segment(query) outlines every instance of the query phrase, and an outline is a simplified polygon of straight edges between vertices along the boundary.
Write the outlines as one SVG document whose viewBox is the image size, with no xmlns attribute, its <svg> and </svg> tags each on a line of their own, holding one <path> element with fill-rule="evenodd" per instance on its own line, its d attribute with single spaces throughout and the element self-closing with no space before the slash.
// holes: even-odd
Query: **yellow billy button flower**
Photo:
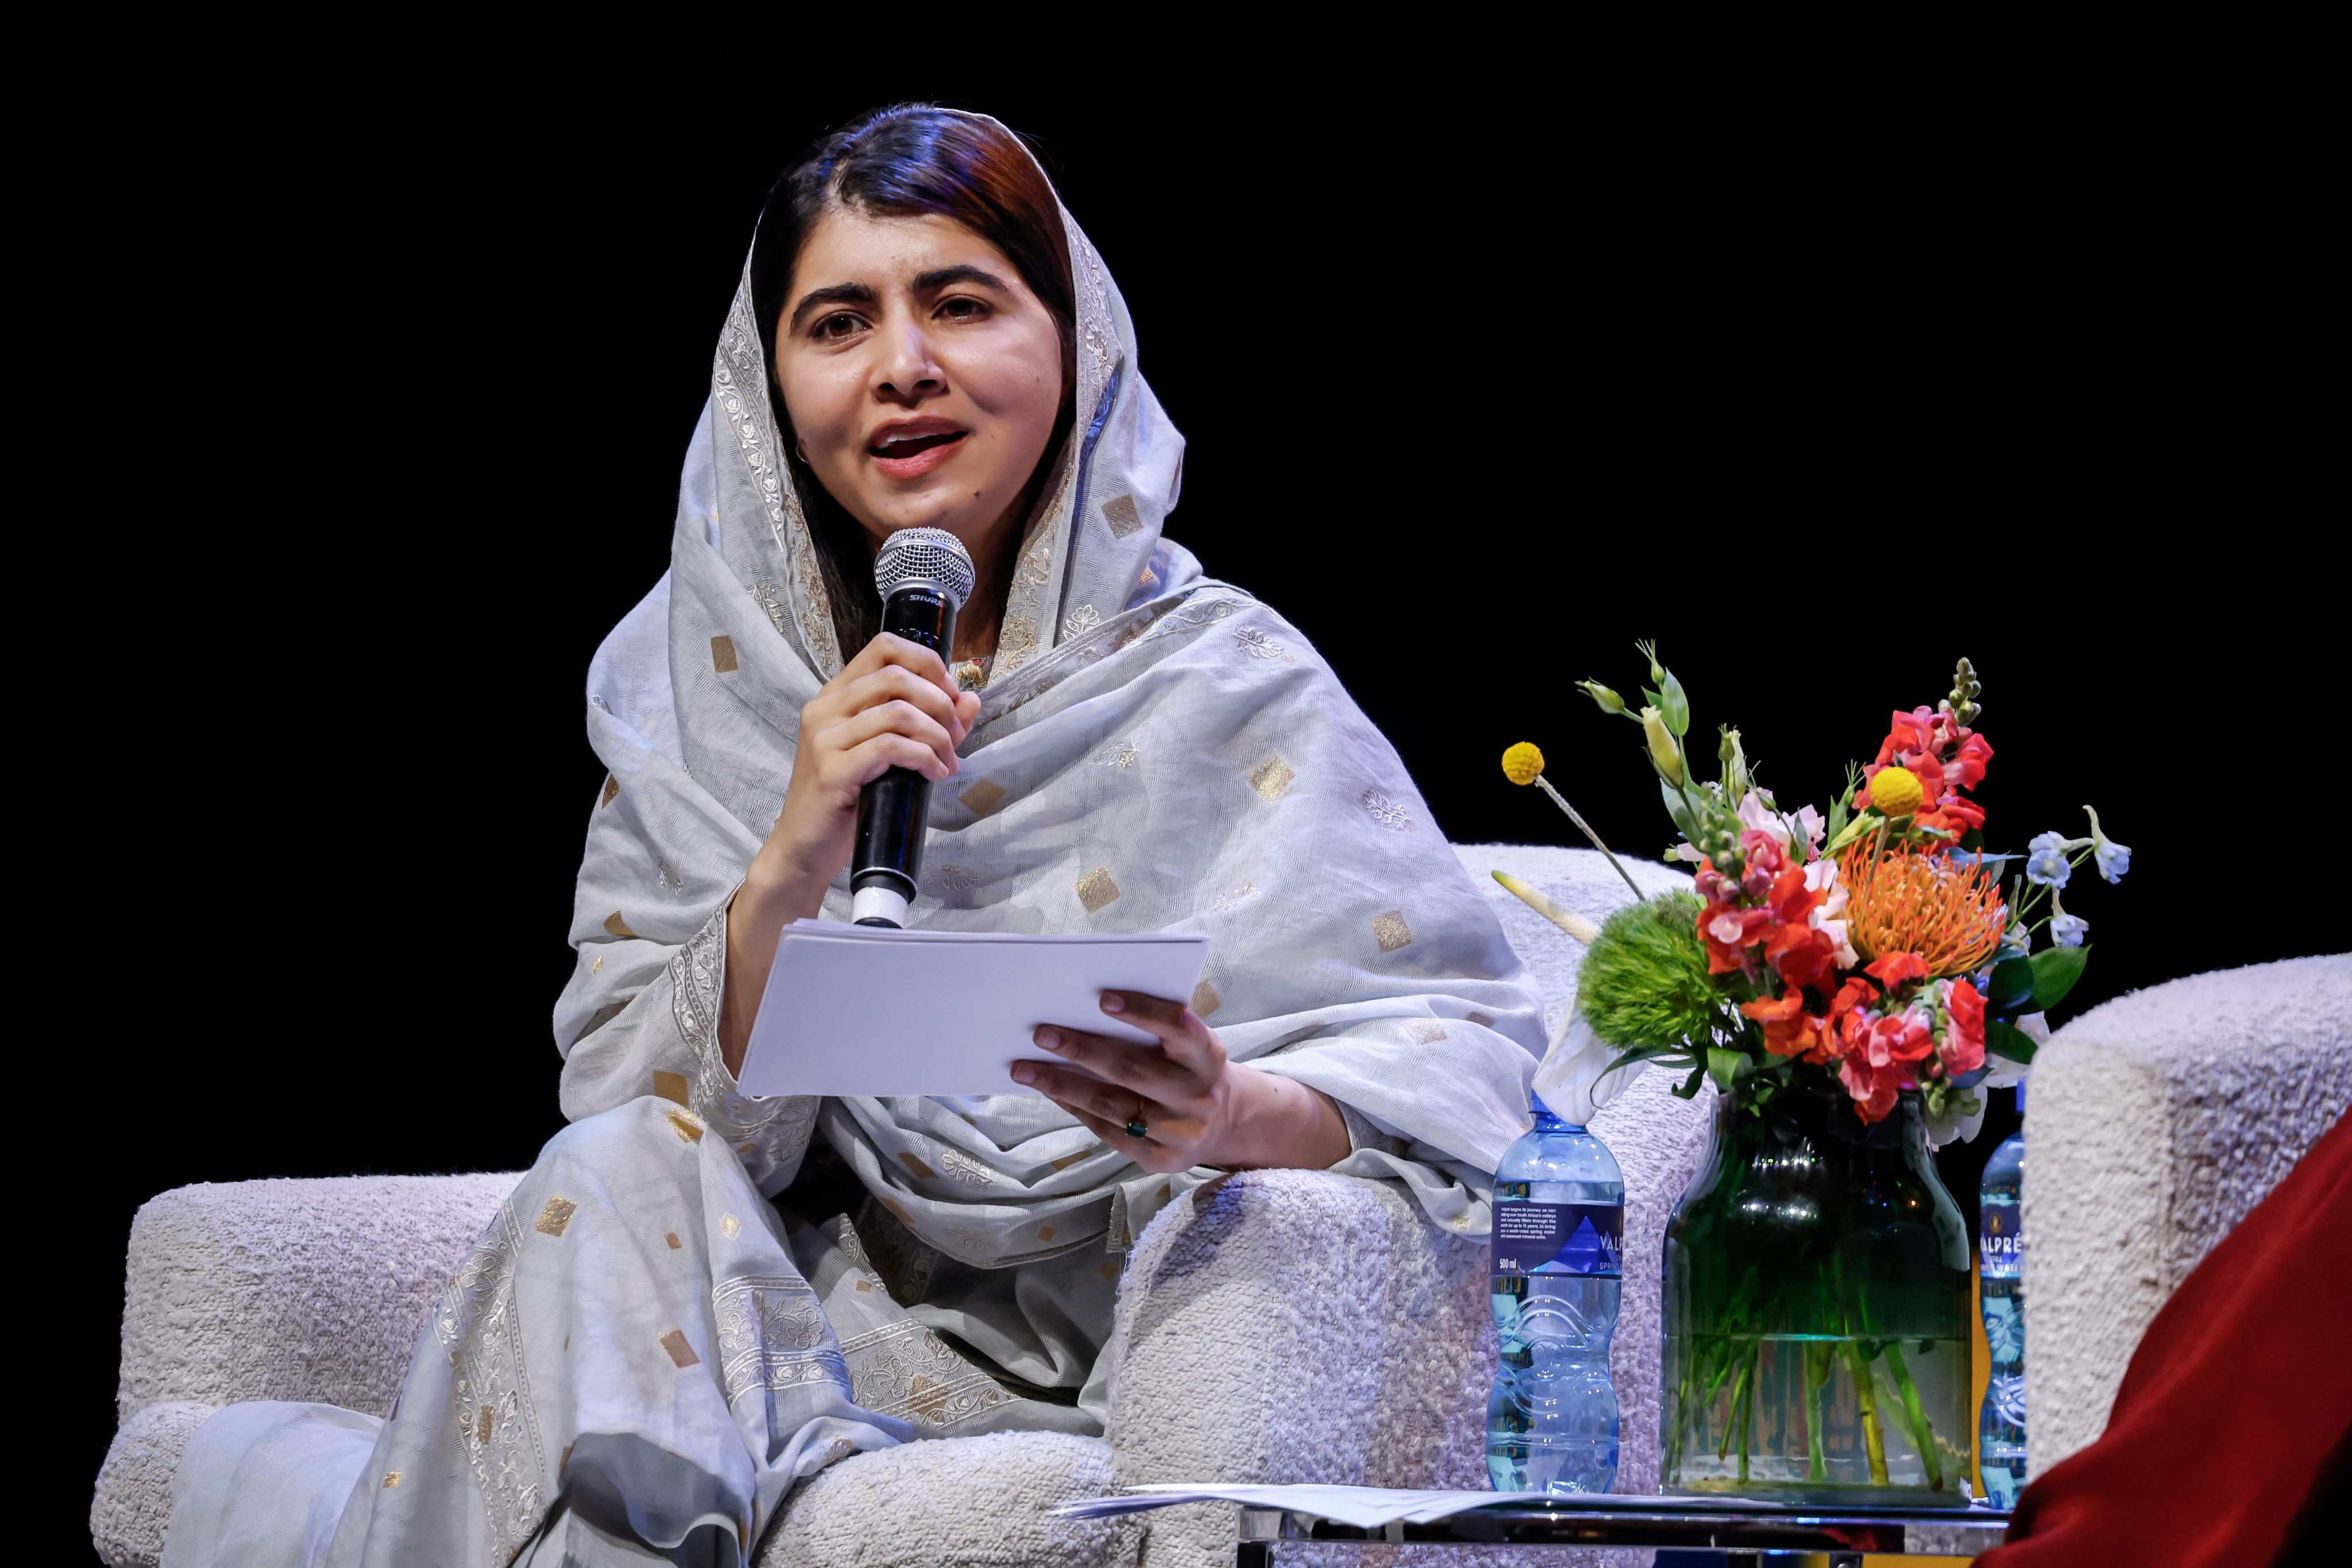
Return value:
<svg viewBox="0 0 2352 1568">
<path fill-rule="evenodd" d="M 1924 790 L 1916 777 L 1906 769 L 1891 765 L 1883 768 L 1873 776 L 1869 789 L 1872 807 L 1889 818 L 1915 814 L 1924 801 Z"/>
<path fill-rule="evenodd" d="M 1512 784 L 1524 786 L 1534 783 L 1543 771 L 1544 760 L 1541 752 L 1533 743 L 1523 742 L 1511 745 L 1502 756 L 1502 769 Z"/>
</svg>

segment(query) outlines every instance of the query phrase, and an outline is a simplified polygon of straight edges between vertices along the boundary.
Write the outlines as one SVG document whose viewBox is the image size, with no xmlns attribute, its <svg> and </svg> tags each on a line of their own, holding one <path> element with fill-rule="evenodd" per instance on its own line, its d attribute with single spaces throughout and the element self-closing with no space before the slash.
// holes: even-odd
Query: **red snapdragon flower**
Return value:
<svg viewBox="0 0 2352 1568">
<path fill-rule="evenodd" d="M 1778 1057 L 1808 1056 L 1819 1048 L 1826 1020 L 1805 1014 L 1802 992 L 1792 988 L 1780 998 L 1761 998 L 1741 1005 L 1740 1013 L 1761 1023 L 1767 1049 Z"/>
<path fill-rule="evenodd" d="M 1947 1074 L 1957 1075 L 1969 1072 L 1983 1065 L 1985 1057 L 1984 999 L 1969 980 L 1961 979 L 1952 982 L 1946 1001 L 1948 1023 L 1944 1040 L 1938 1045 L 1938 1057 Z"/>
</svg>

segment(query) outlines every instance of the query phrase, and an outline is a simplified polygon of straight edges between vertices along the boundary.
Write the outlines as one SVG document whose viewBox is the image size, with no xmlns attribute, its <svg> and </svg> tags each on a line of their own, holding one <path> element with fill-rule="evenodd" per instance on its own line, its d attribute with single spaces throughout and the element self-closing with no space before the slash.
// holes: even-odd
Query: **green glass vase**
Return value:
<svg viewBox="0 0 2352 1568">
<path fill-rule="evenodd" d="M 1969 1246 L 1963 1217 L 1932 1166 L 1916 1092 L 1879 1123 L 1864 1127 L 1844 1099 L 1787 1089 L 1756 1113 L 1717 1094 L 1709 1153 L 1667 1223 L 1663 1255 L 1662 1491 L 1668 1493 L 1723 1493 L 1808 1502 L 1967 1506 L 1971 1433 Z"/>
</svg>

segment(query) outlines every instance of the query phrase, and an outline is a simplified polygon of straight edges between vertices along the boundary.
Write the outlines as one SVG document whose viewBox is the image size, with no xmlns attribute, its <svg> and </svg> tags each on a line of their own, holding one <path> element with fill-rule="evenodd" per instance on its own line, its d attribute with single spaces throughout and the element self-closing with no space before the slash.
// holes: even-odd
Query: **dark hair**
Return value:
<svg viewBox="0 0 2352 1568">
<path fill-rule="evenodd" d="M 878 632 L 881 605 L 870 576 L 872 551 L 861 524 L 835 500 L 795 453 L 796 441 L 775 375 L 777 323 L 799 255 L 818 221 L 841 206 L 880 216 L 945 216 L 974 231 L 1007 258 L 1057 322 L 1062 350 L 1065 394 L 1043 464 L 1058 452 L 1073 423 L 1076 377 L 1075 289 L 1056 196 L 1022 142 L 992 121 L 968 117 L 930 103 L 914 102 L 887 106 L 823 137 L 773 185 L 761 213 L 750 268 L 751 297 L 773 411 L 805 510 L 845 661 Z"/>
</svg>

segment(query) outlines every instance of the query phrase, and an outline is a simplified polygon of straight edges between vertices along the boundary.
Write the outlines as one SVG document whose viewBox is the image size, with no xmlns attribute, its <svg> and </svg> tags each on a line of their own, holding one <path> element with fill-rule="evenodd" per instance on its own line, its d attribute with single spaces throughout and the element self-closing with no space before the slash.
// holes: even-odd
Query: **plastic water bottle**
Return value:
<svg viewBox="0 0 2352 1568">
<path fill-rule="evenodd" d="M 1619 1448 L 1619 1405 L 1610 1375 L 1610 1345 L 1619 1309 L 1623 1216 L 1623 1176 L 1606 1146 L 1584 1128 L 1563 1121 L 1535 1098 L 1533 1128 L 1508 1150 L 1495 1175 L 1490 1294 L 1500 1342 L 1499 1361 L 1487 1411 L 1490 1484 L 1498 1491 L 1607 1493 L 1614 1481 Z"/>
<path fill-rule="evenodd" d="M 2023 1248 L 2021 1202 L 2024 1143 L 2022 1127 L 1995 1149 L 1985 1169 L 1980 1191 L 1979 1289 L 1991 1370 L 1979 1423 L 1979 1468 L 1989 1503 L 2002 1509 L 2012 1508 L 2027 1477 L 2021 1266 Z M 2017 1088 L 2017 1102 L 2021 1118 L 2025 1096 L 2021 1081 Z"/>
</svg>

